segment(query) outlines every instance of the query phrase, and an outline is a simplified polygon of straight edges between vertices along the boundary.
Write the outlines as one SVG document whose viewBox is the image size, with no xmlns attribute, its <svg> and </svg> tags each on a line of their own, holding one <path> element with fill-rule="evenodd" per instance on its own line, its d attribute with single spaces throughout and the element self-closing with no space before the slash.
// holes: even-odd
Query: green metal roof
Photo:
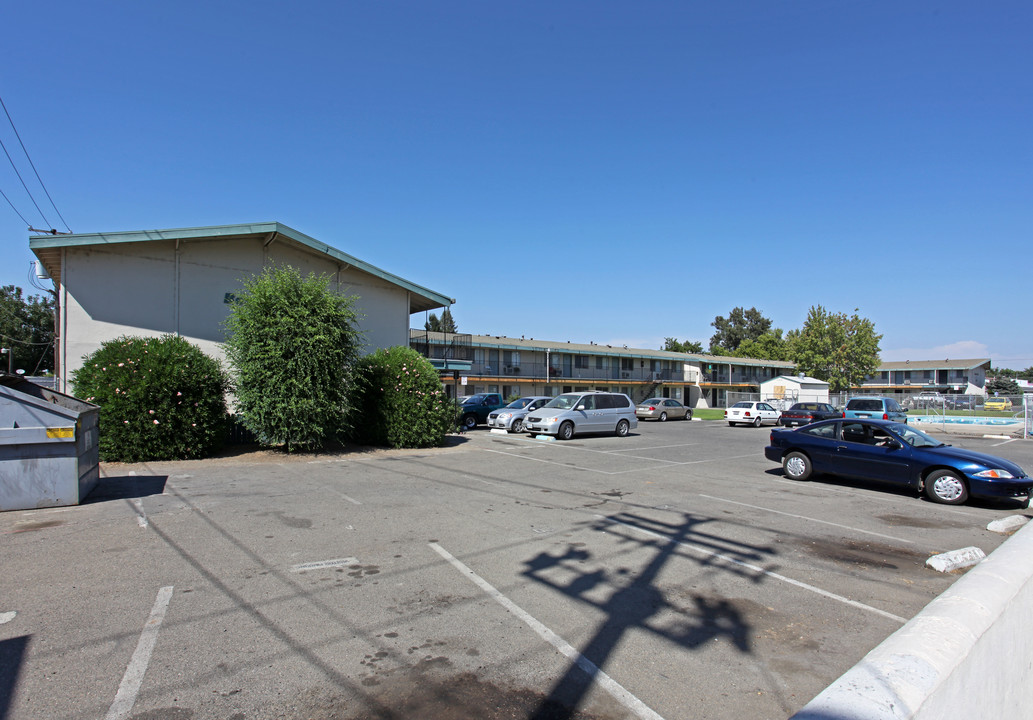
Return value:
<svg viewBox="0 0 1033 720">
<path fill-rule="evenodd" d="M 413 293 L 411 308 L 412 313 L 427 311 L 454 304 L 455 300 L 374 266 L 278 222 L 255 223 L 188 228 L 102 233 L 30 236 L 30 248 L 39 258 L 51 276 L 59 280 L 59 270 L 53 250 L 72 247 L 179 240 L 191 241 L 210 240 L 256 236 L 267 237 L 271 240 L 284 240 L 330 258 L 337 263 L 354 268 L 384 280 Z"/>
</svg>

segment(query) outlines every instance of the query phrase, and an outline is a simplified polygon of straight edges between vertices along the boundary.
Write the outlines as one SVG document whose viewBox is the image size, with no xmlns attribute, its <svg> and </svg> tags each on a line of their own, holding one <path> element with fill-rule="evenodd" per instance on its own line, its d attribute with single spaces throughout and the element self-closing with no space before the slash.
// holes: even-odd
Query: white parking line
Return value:
<svg viewBox="0 0 1033 720">
<path fill-rule="evenodd" d="M 655 467 L 638 467 L 627 470 L 608 471 L 542 459 L 520 454 L 485 448 L 481 450 L 491 453 L 505 455 L 531 461 L 560 466 L 569 469 L 573 469 L 596 473 L 610 476 L 622 474 L 635 473 L 655 470 Z M 733 456 L 678 462 L 658 460 L 651 458 L 640 458 L 624 455 L 619 457 L 667 463 L 662 467 L 667 468 L 726 461 L 734 459 L 755 458 L 757 453 L 752 453 L 747 455 Z"/>
<path fill-rule="evenodd" d="M 785 512 L 723 498 L 702 494 L 698 496 L 720 502 L 732 504 L 765 512 L 789 517 L 804 520 L 815 523 L 827 525 L 843 529 L 853 532 L 866 534 L 902 543 L 913 544 L 913 541 L 884 534 L 865 530 L 854 527 L 814 518 Z"/>
<path fill-rule="evenodd" d="M 134 508 L 137 518 L 138 525 L 142 528 L 146 528 L 148 525 L 148 520 L 143 508 L 142 499 L 133 499 L 131 502 Z"/>
<path fill-rule="evenodd" d="M 334 488 L 325 484 L 322 488 L 323 489 L 330 491 L 349 502 L 356 505 L 362 505 L 361 502 L 345 494 L 340 492 Z"/>
<path fill-rule="evenodd" d="M 683 542 L 677 542 L 676 544 L 699 554 L 718 559 L 753 571 L 766 576 L 865 611 L 874 613 L 902 624 L 906 623 L 906 619 L 876 608 L 824 590 L 815 586 L 766 570 L 760 567 L 702 547 Z M 671 537 L 643 528 L 613 520 L 605 516 L 597 515 L 597 517 L 611 524 L 658 539 L 670 542 L 675 542 Z"/>
<path fill-rule="evenodd" d="M 156 600 L 115 697 L 114 701 L 107 714 L 106 720 L 123 720 L 129 717 L 149 663 L 173 590 L 172 585 L 160 588 Z"/>
<path fill-rule="evenodd" d="M 604 672 L 558 635 L 510 600 L 499 591 L 436 543 L 429 543 L 430 547 L 492 598 L 534 630 L 540 637 L 573 662 L 597 684 L 609 693 L 635 715 L 644 720 L 663 720 L 663 718 Z"/>
</svg>

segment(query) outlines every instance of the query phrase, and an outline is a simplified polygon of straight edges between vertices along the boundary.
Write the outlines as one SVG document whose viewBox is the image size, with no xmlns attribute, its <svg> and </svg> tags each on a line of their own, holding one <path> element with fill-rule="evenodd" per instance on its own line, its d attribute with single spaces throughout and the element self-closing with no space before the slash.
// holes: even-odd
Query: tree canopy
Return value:
<svg viewBox="0 0 1033 720">
<path fill-rule="evenodd" d="M 686 341 L 682 342 L 672 336 L 665 338 L 664 346 L 660 349 L 666 351 L 693 354 L 700 354 L 705 352 L 701 342 L 695 341 Z"/>
<path fill-rule="evenodd" d="M 828 382 L 832 391 L 840 391 L 860 385 L 865 378 L 873 374 L 879 366 L 879 343 L 883 336 L 875 332 L 874 322 L 857 315 L 857 308 L 851 317 L 843 313 L 831 313 L 821 306 L 811 306 L 803 329 L 790 331 L 787 335 L 788 359 L 795 362 L 799 371 Z"/>
<path fill-rule="evenodd" d="M 0 346 L 10 349 L 13 354 L 0 356 L 0 369 L 7 371 L 9 361 L 12 370 L 24 370 L 29 376 L 53 371 L 54 301 L 50 296 L 33 296 L 23 297 L 21 288 L 13 285 L 0 287 Z"/>
<path fill-rule="evenodd" d="M 996 391 L 999 395 L 1010 396 L 1022 395 L 1022 391 L 1019 385 L 1014 379 L 999 374 L 987 380 L 985 384 L 985 388 L 988 394 L 992 394 Z"/>
<path fill-rule="evenodd" d="M 449 308 L 445 308 L 440 318 L 434 313 L 430 313 L 428 319 L 425 324 L 425 330 L 429 331 L 449 333 L 457 333 L 457 327 Z"/>
<path fill-rule="evenodd" d="M 754 307 L 746 311 L 741 307 L 735 307 L 729 314 L 728 318 L 717 316 L 711 324 L 717 332 L 710 338 L 710 350 L 712 354 L 727 355 L 735 355 L 741 344 L 748 340 L 756 340 L 761 336 L 771 330 L 772 321 L 764 316 Z"/>
</svg>

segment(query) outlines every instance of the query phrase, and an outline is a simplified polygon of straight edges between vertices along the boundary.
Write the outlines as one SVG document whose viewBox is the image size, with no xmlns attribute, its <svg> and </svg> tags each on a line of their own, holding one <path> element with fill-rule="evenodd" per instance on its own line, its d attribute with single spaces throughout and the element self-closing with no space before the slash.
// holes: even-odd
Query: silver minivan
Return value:
<svg viewBox="0 0 1033 720">
<path fill-rule="evenodd" d="M 613 433 L 621 437 L 626 436 L 631 429 L 636 428 L 638 423 L 634 405 L 626 394 L 596 391 L 586 392 L 565 393 L 554 398 L 542 407 L 528 414 L 524 421 L 524 430 L 531 434 L 554 435 L 562 440 L 568 440 L 576 434 L 587 433 Z"/>
</svg>

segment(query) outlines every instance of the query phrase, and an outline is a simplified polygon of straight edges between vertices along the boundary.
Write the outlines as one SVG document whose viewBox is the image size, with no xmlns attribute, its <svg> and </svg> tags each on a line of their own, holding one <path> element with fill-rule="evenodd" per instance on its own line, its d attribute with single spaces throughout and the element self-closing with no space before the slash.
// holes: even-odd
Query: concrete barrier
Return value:
<svg viewBox="0 0 1033 720">
<path fill-rule="evenodd" d="M 1033 523 L 1026 525 L 946 591 L 793 716 L 791 720 L 938 720 L 945 718 L 1025 718 L 1033 716 L 1029 687 L 1033 676 Z"/>
</svg>

